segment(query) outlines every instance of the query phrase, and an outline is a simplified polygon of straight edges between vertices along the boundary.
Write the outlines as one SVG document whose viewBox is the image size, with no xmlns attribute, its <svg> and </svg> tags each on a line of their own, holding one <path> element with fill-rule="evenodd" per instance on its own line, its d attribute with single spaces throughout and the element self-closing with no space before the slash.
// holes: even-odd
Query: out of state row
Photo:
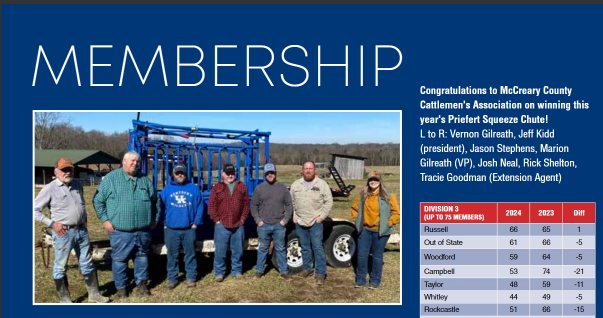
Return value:
<svg viewBox="0 0 603 318">
<path fill-rule="evenodd" d="M 566 250 L 595 250 L 596 236 L 547 236 L 543 235 L 533 236 L 512 236 L 506 235 L 503 236 L 421 236 L 420 240 L 422 249 L 489 249 L 493 250 L 502 249 L 528 249 L 537 250 L 541 249 Z"/>
</svg>

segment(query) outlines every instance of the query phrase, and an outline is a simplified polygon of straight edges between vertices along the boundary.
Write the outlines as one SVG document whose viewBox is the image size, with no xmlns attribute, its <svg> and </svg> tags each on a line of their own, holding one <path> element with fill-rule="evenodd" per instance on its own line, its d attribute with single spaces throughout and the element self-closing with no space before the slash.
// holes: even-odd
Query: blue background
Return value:
<svg viewBox="0 0 603 318">
<path fill-rule="evenodd" d="M 154 317 L 185 314 L 258 316 L 278 313 L 262 307 L 236 306 L 225 309 L 220 307 L 168 306 L 72 307 L 31 306 L 31 271 L 31 237 L 31 170 L 26 163 L 32 156 L 32 109 L 283 109 L 403 109 L 403 179 L 402 196 L 404 265 L 403 270 L 403 306 L 368 307 L 364 306 L 301 306 L 277 312 L 292 317 L 336 314 L 341 316 L 390 315 L 416 317 L 419 313 L 419 201 L 600 201 L 602 192 L 597 181 L 602 178 L 599 163 L 601 100 L 603 6 L 530 5 L 465 5 L 319 5 L 286 5 L 110 6 L 87 5 L 75 6 L 3 5 L 2 20 L 2 161 L 2 254 L 2 313 L 5 317 L 83 314 L 89 317 L 103 317 L 119 309 L 120 316 L 135 315 Z M 549 127 L 558 129 L 556 142 L 569 144 L 572 150 L 568 156 L 577 161 L 579 169 L 565 171 L 563 184 L 510 183 L 504 184 L 449 183 L 429 184 L 419 182 L 419 116 L 447 112 L 419 111 L 420 85 L 435 87 L 520 85 L 524 87 L 567 86 L 574 88 L 574 98 L 587 100 L 592 108 L 585 112 L 552 111 Z M 282 47 L 291 44 L 304 45 L 310 54 L 305 66 L 316 65 L 316 45 L 322 45 L 327 63 L 340 62 L 344 45 L 350 45 L 350 87 L 344 87 L 342 70 L 324 70 L 322 87 L 316 87 L 316 70 L 309 67 L 310 79 L 303 88 L 291 88 L 277 83 L 279 67 L 275 66 L 273 78 L 277 86 L 271 87 L 260 77 L 255 77 L 251 87 L 244 87 L 245 45 L 249 44 L 263 44 L 274 48 L 277 62 Z M 402 66 L 396 71 L 382 73 L 379 87 L 370 86 L 374 73 L 365 71 L 365 87 L 358 86 L 358 45 L 364 45 L 367 62 L 374 58 L 371 48 L 378 44 L 396 45 L 404 55 Z M 206 82 L 199 87 L 175 87 L 175 48 L 177 44 L 202 46 L 205 52 Z M 163 46 L 170 87 L 164 87 L 159 73 L 152 72 L 146 86 L 139 85 L 130 67 L 125 87 L 117 87 L 125 44 L 130 45 L 141 68 L 145 70 L 158 44 Z M 42 44 L 54 65 L 61 65 L 70 44 L 76 46 L 83 87 L 73 84 L 73 69 L 66 69 L 66 81 L 54 86 L 46 69 L 41 68 L 36 88 L 31 86 L 37 48 Z M 213 46 L 217 44 L 236 44 L 240 47 L 224 58 L 236 60 L 240 67 L 221 76 L 225 82 L 239 82 L 239 87 L 213 87 Z M 99 82 L 114 82 L 116 87 L 88 87 L 89 46 L 93 44 L 110 44 L 115 47 L 98 56 L 114 65 L 110 70 L 99 70 Z"/>
</svg>

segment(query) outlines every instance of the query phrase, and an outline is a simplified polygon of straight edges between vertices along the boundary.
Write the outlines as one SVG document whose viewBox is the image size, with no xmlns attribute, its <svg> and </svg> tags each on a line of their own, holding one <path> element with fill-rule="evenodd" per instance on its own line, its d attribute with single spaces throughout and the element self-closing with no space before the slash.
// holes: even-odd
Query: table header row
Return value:
<svg viewBox="0 0 603 318">
<path fill-rule="evenodd" d="M 421 210 L 421 223 L 595 223 L 595 212 L 596 208 L 594 202 L 548 203 L 544 202 L 540 203 L 514 203 L 510 202 L 498 203 L 437 203 L 425 202 L 420 204 Z"/>
</svg>

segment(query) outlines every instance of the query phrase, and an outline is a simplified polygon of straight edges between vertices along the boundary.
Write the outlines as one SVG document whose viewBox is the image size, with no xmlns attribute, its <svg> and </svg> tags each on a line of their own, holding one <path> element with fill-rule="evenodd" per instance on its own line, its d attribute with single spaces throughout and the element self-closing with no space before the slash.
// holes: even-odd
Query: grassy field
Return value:
<svg viewBox="0 0 603 318">
<path fill-rule="evenodd" d="M 111 297 L 113 302 L 142 303 L 400 303 L 400 251 L 398 246 L 388 246 L 384 258 L 383 280 L 380 288 L 376 290 L 363 289 L 354 289 L 354 268 L 328 268 L 328 277 L 324 286 L 315 286 L 313 277 L 305 278 L 296 276 L 289 282 L 283 281 L 276 270 L 269 267 L 268 273 L 260 279 L 254 279 L 256 252 L 246 252 L 244 258 L 244 275 L 242 279 L 227 278 L 223 283 L 215 283 L 211 273 L 213 260 L 211 255 L 197 254 L 199 276 L 200 280 L 195 288 L 188 288 L 182 284 L 173 290 L 168 290 L 165 269 L 166 261 L 164 256 L 154 256 L 150 258 L 151 296 L 147 298 L 140 298 L 133 295 L 125 300 L 114 300 L 115 289 L 112 280 L 111 263 L 97 263 L 101 293 Z M 50 303 L 58 301 L 52 279 L 52 269 L 43 266 L 40 248 L 36 248 L 35 257 L 35 301 L 39 303 Z M 75 256 L 70 256 L 68 274 L 72 299 L 78 302 L 86 302 L 87 295 Z M 96 187 L 86 187 L 84 191 L 89 215 L 89 230 L 91 241 L 107 240 L 107 235 L 96 217 L 91 201 Z M 400 176 L 399 167 L 366 167 L 367 172 L 374 169 L 379 171 L 388 190 L 399 198 L 400 188 Z M 336 198 L 330 217 L 349 218 L 351 202 L 357 191 L 349 198 Z M 301 170 L 299 166 L 277 166 L 279 182 L 290 183 L 297 179 Z M 36 242 L 42 239 L 42 224 L 35 223 Z M 344 180 L 360 188 L 365 184 L 365 180 Z M 336 187 L 335 182 L 331 179 L 327 179 L 331 187 Z M 52 267 L 52 248 L 50 258 Z M 131 271 L 129 277 L 133 276 Z"/>
</svg>

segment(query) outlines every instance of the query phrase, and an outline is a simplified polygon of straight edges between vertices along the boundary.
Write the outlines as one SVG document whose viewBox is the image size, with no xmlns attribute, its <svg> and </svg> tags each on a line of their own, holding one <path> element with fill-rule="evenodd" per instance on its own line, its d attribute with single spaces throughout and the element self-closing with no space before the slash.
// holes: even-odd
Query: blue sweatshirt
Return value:
<svg viewBox="0 0 603 318">
<path fill-rule="evenodd" d="M 185 184 L 179 184 L 174 181 L 170 181 L 170 184 L 163 189 L 160 194 L 162 213 L 162 217 L 167 227 L 174 229 L 182 229 L 191 227 L 193 224 L 200 225 L 202 221 L 203 211 L 203 204 L 201 194 L 197 186 L 187 181 Z"/>
</svg>

